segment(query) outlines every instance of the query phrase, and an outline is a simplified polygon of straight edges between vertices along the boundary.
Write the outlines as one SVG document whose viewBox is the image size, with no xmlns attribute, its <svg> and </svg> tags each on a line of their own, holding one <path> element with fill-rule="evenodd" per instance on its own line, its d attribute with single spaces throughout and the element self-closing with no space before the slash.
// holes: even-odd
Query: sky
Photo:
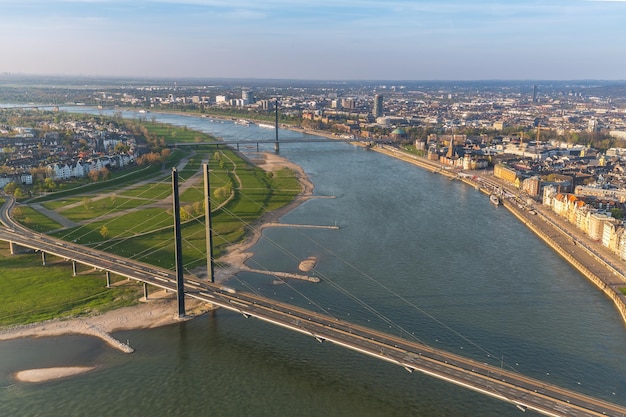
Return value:
<svg viewBox="0 0 626 417">
<path fill-rule="evenodd" d="M 626 79 L 626 0 L 245 0 L 0 0 L 0 73 L 55 75 L 166 78 L 236 78 L 346 80 L 536 80 Z"/>
</svg>

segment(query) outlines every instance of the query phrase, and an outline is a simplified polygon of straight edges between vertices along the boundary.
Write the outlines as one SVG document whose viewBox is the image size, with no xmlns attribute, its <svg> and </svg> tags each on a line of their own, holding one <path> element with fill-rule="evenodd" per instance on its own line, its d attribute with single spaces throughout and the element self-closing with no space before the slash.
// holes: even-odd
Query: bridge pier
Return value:
<svg viewBox="0 0 626 417">
<path fill-rule="evenodd" d="M 106 271 L 105 273 L 106 277 L 106 288 L 111 288 L 111 275 L 110 271 Z"/>
<path fill-rule="evenodd" d="M 72 260 L 72 274 L 73 276 L 77 276 L 77 262 L 74 260 Z"/>
<path fill-rule="evenodd" d="M 9 241 L 9 245 L 10 253 L 11 255 L 15 255 L 21 253 L 26 253 L 31 251 L 31 249 L 21 246 L 11 241 Z"/>
<path fill-rule="evenodd" d="M 148 300 L 148 285 L 145 281 L 143 284 L 143 288 L 144 298 L 146 300 Z"/>
<path fill-rule="evenodd" d="M 41 250 L 42 265 L 45 266 L 46 266 L 46 252 L 42 251 Z"/>
</svg>

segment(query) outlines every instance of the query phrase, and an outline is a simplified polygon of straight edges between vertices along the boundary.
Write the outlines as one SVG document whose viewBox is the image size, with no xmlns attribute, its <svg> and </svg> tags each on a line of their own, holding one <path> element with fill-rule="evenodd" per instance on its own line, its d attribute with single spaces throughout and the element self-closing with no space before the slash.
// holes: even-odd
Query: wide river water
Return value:
<svg viewBox="0 0 626 417">
<path fill-rule="evenodd" d="M 282 144 L 280 154 L 303 167 L 315 185 L 315 196 L 332 198 L 313 198 L 280 219 L 291 224 L 337 225 L 340 229 L 266 228 L 249 263 L 252 268 L 296 272 L 300 260 L 313 255 L 319 259 L 315 272 L 321 283 L 291 282 L 277 286 L 270 277 L 243 272 L 227 282 L 231 287 L 260 293 L 312 309 L 323 310 L 342 319 L 365 324 L 569 388 L 626 405 L 626 329 L 612 303 L 504 209 L 491 205 L 487 197 L 470 187 L 378 153 L 341 143 Z M 0 342 L 0 416 L 358 416 L 519 416 L 521 411 L 511 405 L 399 367 L 221 309 L 210 315 L 163 328 L 121 332 L 114 335 L 137 349 L 133 355 L 123 354 L 90 337 L 74 336 Z M 147 117 L 211 133 L 225 139 L 273 139 L 274 131 L 256 126 L 248 127 L 202 118 L 154 114 Z M 35 384 L 16 382 L 12 374 L 25 368 L 96 365 L 94 372 L 57 381 Z M 304 134 L 281 130 L 280 137 L 307 138 Z M 255 145 L 241 149 L 253 153 Z"/>
</svg>

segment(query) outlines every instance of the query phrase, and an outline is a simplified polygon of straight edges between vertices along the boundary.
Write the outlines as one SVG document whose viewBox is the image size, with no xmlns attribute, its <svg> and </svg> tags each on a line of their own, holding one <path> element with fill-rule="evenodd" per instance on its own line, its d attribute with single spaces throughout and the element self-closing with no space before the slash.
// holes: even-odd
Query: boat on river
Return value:
<svg viewBox="0 0 626 417">
<path fill-rule="evenodd" d="M 489 198 L 491 203 L 497 206 L 501 204 L 500 198 L 495 194 L 491 194 Z"/>
</svg>

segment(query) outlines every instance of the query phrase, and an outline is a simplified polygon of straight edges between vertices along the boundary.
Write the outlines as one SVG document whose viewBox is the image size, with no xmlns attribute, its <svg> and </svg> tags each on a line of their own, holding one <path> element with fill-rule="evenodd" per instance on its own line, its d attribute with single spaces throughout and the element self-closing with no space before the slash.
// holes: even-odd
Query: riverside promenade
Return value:
<svg viewBox="0 0 626 417">
<path fill-rule="evenodd" d="M 538 202 L 531 205 L 515 189 L 491 175 L 485 176 L 482 172 L 476 176 L 471 175 L 461 176 L 458 171 L 443 166 L 436 162 L 404 152 L 389 146 L 381 145 L 371 149 L 423 168 L 435 173 L 441 174 L 452 180 L 457 179 L 489 195 L 497 189 L 505 190 L 508 196 L 502 199 L 502 204 L 506 208 L 549 246 L 566 260 L 599 289 L 612 301 L 622 318 L 623 324 L 626 325 L 626 297 L 619 288 L 626 288 L 626 264 L 615 254 L 610 251 L 600 243 L 593 240 L 577 228 L 558 216 Z"/>
</svg>

